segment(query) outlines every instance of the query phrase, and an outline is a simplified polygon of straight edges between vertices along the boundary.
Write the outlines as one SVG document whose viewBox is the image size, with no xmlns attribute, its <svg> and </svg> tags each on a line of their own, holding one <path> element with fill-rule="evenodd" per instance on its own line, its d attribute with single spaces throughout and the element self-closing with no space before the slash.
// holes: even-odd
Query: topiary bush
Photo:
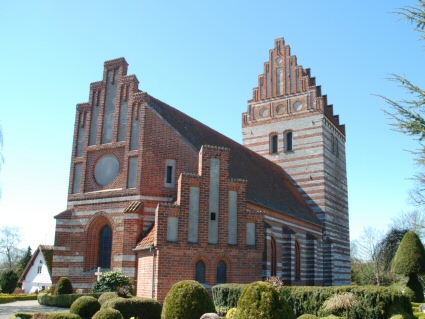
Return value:
<svg viewBox="0 0 425 319">
<path fill-rule="evenodd" d="M 115 292 L 104 292 L 106 293 L 102 293 L 98 299 L 98 303 L 99 302 L 101 306 L 108 300 L 119 297 L 117 296 L 119 295 Z"/>
<path fill-rule="evenodd" d="M 247 285 L 245 284 L 234 284 L 228 283 L 230 284 L 223 284 L 217 285 L 212 287 L 213 300 L 216 308 L 220 307 L 224 307 L 228 309 L 237 307 L 237 303 L 241 295 L 243 290 Z"/>
<path fill-rule="evenodd" d="M 96 298 L 96 299 L 100 297 L 101 293 L 79 294 L 72 294 L 56 295 L 52 295 L 44 293 L 39 293 L 37 296 L 38 303 L 41 305 L 48 306 L 61 307 L 66 308 L 70 308 L 70 307 L 74 301 L 83 296 L 90 296 Z"/>
<path fill-rule="evenodd" d="M 118 310 L 111 308 L 101 308 L 100 310 L 96 312 L 92 318 L 93 319 L 124 319 L 123 315 Z"/>
<path fill-rule="evenodd" d="M 119 311 L 123 315 L 124 319 L 128 319 L 132 317 L 146 318 L 153 319 L 161 319 L 161 312 L 162 308 L 160 303 L 154 299 L 138 297 L 126 298 L 118 297 L 116 298 L 110 299 L 104 302 L 101 309 L 106 309 L 111 308 Z"/>
<path fill-rule="evenodd" d="M 73 303 L 72 304 L 70 308 L 70 313 L 73 313 L 78 315 L 83 319 L 91 319 L 91 318 L 100 308 L 101 307 L 97 299 L 93 297 L 89 296 L 83 296 L 79 298 Z"/>
<path fill-rule="evenodd" d="M 121 288 L 126 288 L 130 294 L 134 295 L 134 291 L 132 287 L 132 283 L 130 278 L 119 271 L 110 271 L 108 272 L 104 272 L 102 276 L 99 281 L 96 281 L 94 285 L 93 292 L 115 292 Z"/>
<path fill-rule="evenodd" d="M 15 271 L 11 270 L 9 271 L 5 271 L 0 278 L 0 284 L 1 290 L 3 293 L 12 294 L 17 286 L 18 282 L 18 277 Z"/>
<path fill-rule="evenodd" d="M 409 279 L 406 286 L 414 291 L 415 295 L 415 302 L 423 302 L 424 300 L 423 288 L 418 278 L 418 275 L 425 274 L 425 251 L 424 247 L 416 233 L 409 230 L 403 238 L 397 250 L 392 266 L 391 271 L 396 274 L 407 275 Z"/>
<path fill-rule="evenodd" d="M 294 319 L 296 318 L 292 309 L 288 302 L 283 297 L 274 287 L 271 283 L 258 281 L 246 286 L 242 293 L 237 305 L 238 313 L 237 319 L 255 318 L 256 319 L 278 319 L 282 318 L 289 319 Z"/>
<path fill-rule="evenodd" d="M 73 293 L 73 288 L 71 282 L 68 277 L 61 277 L 58 282 L 56 288 L 55 293 L 56 295 L 71 294 Z"/>
<path fill-rule="evenodd" d="M 198 282 L 191 280 L 185 280 L 177 283 L 172 286 L 165 299 L 161 317 L 163 319 L 199 319 L 204 313 L 215 313 L 215 308 L 213 302 L 206 289 Z"/>
</svg>

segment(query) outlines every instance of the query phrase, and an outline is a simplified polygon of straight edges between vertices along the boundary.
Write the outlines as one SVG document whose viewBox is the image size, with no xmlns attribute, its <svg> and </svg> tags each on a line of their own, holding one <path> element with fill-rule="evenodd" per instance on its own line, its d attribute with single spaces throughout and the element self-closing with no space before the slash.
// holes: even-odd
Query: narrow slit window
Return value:
<svg viewBox="0 0 425 319">
<path fill-rule="evenodd" d="M 285 135 L 284 143 L 285 145 L 285 151 L 293 151 L 293 133 L 291 132 L 287 132 Z"/>
<path fill-rule="evenodd" d="M 271 153 L 274 154 L 278 153 L 278 137 L 277 135 L 273 135 L 271 138 Z"/>
<path fill-rule="evenodd" d="M 167 159 L 165 163 L 165 167 L 164 186 L 170 188 L 171 188 L 175 187 L 175 183 L 176 165 L 176 161 L 172 159 Z"/>
<path fill-rule="evenodd" d="M 166 183 L 171 183 L 172 181 L 172 175 L 173 167 L 171 166 L 167 166 L 166 181 Z"/>
</svg>

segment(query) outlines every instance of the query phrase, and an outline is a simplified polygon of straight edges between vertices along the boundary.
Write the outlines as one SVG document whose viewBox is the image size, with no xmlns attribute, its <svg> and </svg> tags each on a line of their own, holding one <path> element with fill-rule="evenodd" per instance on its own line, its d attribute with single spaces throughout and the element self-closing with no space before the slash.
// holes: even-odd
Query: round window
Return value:
<svg viewBox="0 0 425 319">
<path fill-rule="evenodd" d="M 96 164 L 94 174 L 96 182 L 101 186 L 105 186 L 112 183 L 118 175 L 120 167 L 117 157 L 111 154 L 107 154 L 100 158 Z"/>
<path fill-rule="evenodd" d="M 295 102 L 294 106 L 294 110 L 296 111 L 300 111 L 302 108 L 302 102 L 298 101 L 296 102 Z"/>
<path fill-rule="evenodd" d="M 283 58 L 279 57 L 276 59 L 276 62 L 279 66 L 282 62 L 282 59 Z"/>
<path fill-rule="evenodd" d="M 276 109 L 276 113 L 280 115 L 284 113 L 285 111 L 285 106 L 282 104 L 281 104 L 277 106 Z"/>
<path fill-rule="evenodd" d="M 260 116 L 262 117 L 266 117 L 268 114 L 268 109 L 265 107 L 261 109 L 260 112 Z"/>
</svg>

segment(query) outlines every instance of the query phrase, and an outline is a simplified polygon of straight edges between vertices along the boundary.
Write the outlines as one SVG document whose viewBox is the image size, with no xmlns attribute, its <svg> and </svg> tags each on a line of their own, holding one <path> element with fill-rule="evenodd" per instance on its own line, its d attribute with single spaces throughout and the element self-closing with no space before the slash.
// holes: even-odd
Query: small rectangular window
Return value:
<svg viewBox="0 0 425 319">
<path fill-rule="evenodd" d="M 271 146 L 271 153 L 278 153 L 278 137 L 279 136 L 275 135 L 273 137 L 272 135 Z"/>
<path fill-rule="evenodd" d="M 166 181 L 166 183 L 171 183 L 172 181 L 172 175 L 173 167 L 171 166 L 167 166 Z"/>
<path fill-rule="evenodd" d="M 164 186 L 167 187 L 175 187 L 176 161 L 172 159 L 167 159 L 165 165 L 165 171 Z"/>
<path fill-rule="evenodd" d="M 292 151 L 293 149 L 293 145 L 292 140 L 293 142 L 293 136 L 292 132 L 288 132 L 286 135 L 286 151 Z"/>
<path fill-rule="evenodd" d="M 38 268 L 37 273 L 40 274 L 42 273 L 42 266 L 38 266 Z"/>
</svg>

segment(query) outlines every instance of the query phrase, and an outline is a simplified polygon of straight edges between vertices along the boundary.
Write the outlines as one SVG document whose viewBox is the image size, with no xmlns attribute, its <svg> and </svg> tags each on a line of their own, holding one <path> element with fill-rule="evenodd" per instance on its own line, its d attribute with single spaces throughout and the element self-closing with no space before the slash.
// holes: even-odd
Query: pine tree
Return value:
<svg viewBox="0 0 425 319">
<path fill-rule="evenodd" d="M 418 279 L 418 275 L 425 274 L 425 249 L 418 236 L 415 232 L 409 230 L 403 238 L 397 250 L 392 266 L 392 272 L 399 274 L 408 276 L 408 281 L 406 286 L 414 291 L 415 295 L 415 302 L 424 302 L 423 287 Z"/>
<path fill-rule="evenodd" d="M 32 256 L 32 251 L 30 246 L 29 245 L 26 252 L 19 262 L 18 268 L 16 269 L 16 273 L 18 277 L 20 277 L 25 269 Z"/>
</svg>

